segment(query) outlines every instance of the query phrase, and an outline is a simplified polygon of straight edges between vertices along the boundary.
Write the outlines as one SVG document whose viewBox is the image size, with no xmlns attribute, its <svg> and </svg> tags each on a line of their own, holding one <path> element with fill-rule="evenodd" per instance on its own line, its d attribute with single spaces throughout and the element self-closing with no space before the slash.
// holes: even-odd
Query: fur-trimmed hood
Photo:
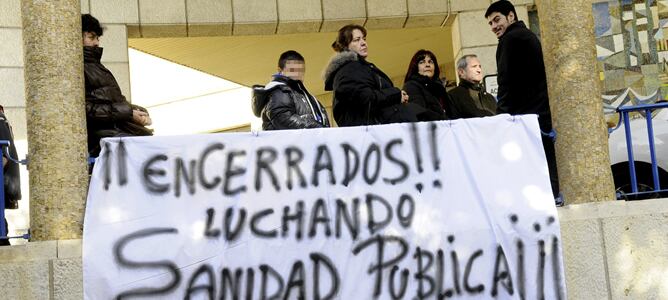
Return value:
<svg viewBox="0 0 668 300">
<path fill-rule="evenodd" d="M 325 81 L 325 90 L 330 92 L 333 88 L 333 83 L 334 75 L 345 65 L 350 62 L 356 61 L 360 61 L 358 54 L 352 51 L 342 51 L 333 56 L 327 66 L 323 73 L 323 78 Z"/>
</svg>

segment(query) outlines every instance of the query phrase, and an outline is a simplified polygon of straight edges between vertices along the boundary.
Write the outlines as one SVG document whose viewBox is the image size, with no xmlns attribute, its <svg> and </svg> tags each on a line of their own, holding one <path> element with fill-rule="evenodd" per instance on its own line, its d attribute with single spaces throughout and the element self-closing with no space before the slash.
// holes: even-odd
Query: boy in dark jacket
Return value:
<svg viewBox="0 0 668 300">
<path fill-rule="evenodd" d="M 152 130 L 145 127 L 151 124 L 151 120 L 146 109 L 139 106 L 130 104 L 126 99 L 112 73 L 100 62 L 103 50 L 99 45 L 99 37 L 103 35 L 103 30 L 98 20 L 89 14 L 83 14 L 82 19 L 82 39 L 84 55 L 84 66 L 86 113 L 88 136 L 88 148 L 90 156 L 95 157 L 99 155 L 101 149 L 99 144 L 101 139 L 107 137 L 138 136 L 152 135 Z"/>
<path fill-rule="evenodd" d="M 252 110 L 257 117 L 261 117 L 263 122 L 262 126 L 264 130 L 298 129 L 330 127 L 330 125 L 325 108 L 317 99 L 308 92 L 302 82 L 305 71 L 305 60 L 298 52 L 291 50 L 281 54 L 278 63 L 278 73 L 273 76 L 272 81 L 265 86 L 253 86 Z"/>
</svg>

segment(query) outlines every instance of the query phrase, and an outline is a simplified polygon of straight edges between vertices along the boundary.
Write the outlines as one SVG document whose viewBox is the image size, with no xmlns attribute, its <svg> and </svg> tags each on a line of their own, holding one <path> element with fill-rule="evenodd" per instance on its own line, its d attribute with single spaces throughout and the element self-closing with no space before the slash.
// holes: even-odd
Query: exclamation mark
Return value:
<svg viewBox="0 0 668 300">
<path fill-rule="evenodd" d="M 104 162 L 103 166 L 104 176 L 104 189 L 107 191 L 111 182 L 111 164 L 109 152 L 110 152 L 110 147 L 109 143 L 105 142 L 103 145 L 101 158 Z"/>
<path fill-rule="evenodd" d="M 437 127 L 436 123 L 432 122 L 430 124 L 430 142 L 432 158 L 432 162 L 434 169 L 436 172 L 440 170 L 440 160 L 438 148 L 437 137 Z M 436 188 L 441 188 L 442 186 L 440 180 L 438 178 L 433 181 L 433 186 Z"/>
<path fill-rule="evenodd" d="M 123 140 L 119 141 L 117 156 L 118 166 L 118 176 L 119 186 L 123 186 L 127 184 L 127 151 Z"/>
<path fill-rule="evenodd" d="M 411 134 L 414 152 L 417 172 L 421 174 L 423 173 L 422 162 L 419 135 L 417 125 L 416 123 L 411 123 Z M 420 194 L 423 188 L 423 183 L 417 183 L 415 186 Z"/>
</svg>

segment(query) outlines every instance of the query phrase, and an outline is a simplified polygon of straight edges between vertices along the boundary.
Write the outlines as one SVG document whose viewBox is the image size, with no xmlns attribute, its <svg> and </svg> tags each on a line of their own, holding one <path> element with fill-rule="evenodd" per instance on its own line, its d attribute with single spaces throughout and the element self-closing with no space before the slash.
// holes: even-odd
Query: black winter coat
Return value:
<svg viewBox="0 0 668 300">
<path fill-rule="evenodd" d="M 393 86 L 392 82 L 389 77 L 374 65 L 359 57 L 354 51 L 343 51 L 334 56 L 328 65 L 324 75 L 326 91 L 333 91 L 333 115 L 339 127 L 351 126 L 368 125 L 418 121 L 414 113 L 401 104 L 401 90 Z"/>
<path fill-rule="evenodd" d="M 94 47 L 84 46 L 84 69 L 85 87 L 86 115 L 88 134 L 88 148 L 90 156 L 97 156 L 100 151 L 99 143 L 101 138 L 119 136 L 138 136 L 151 135 L 153 131 L 133 122 L 133 109 L 146 110 L 142 107 L 130 104 L 122 94 L 121 90 L 113 75 L 100 61 L 102 55 L 103 49 L 99 47 Z"/>
<path fill-rule="evenodd" d="M 262 126 L 264 130 L 299 129 L 329 127 L 330 125 L 325 108 L 318 100 L 309 93 L 301 81 L 291 79 L 277 74 L 267 86 L 254 86 L 252 97 L 252 110 L 257 117 L 261 117 L 263 122 Z"/>
<path fill-rule="evenodd" d="M 0 106 L 0 140 L 9 141 L 10 144 L 8 149 L 2 149 L 2 156 L 6 158 L 8 162 L 4 165 L 3 169 L 5 208 L 12 209 L 18 208 L 18 200 L 22 199 L 20 183 L 19 165 L 15 162 L 6 157 L 9 152 L 9 156 L 14 159 L 18 159 L 18 157 L 14 142 L 13 134 L 11 126 L 6 118 L 4 114 L 4 110 Z M 1 219 L 0 222 L 4 222 Z"/>
<path fill-rule="evenodd" d="M 496 54 L 498 77 L 498 94 L 497 113 L 507 113 L 512 115 L 523 114 L 538 114 L 541 127 L 544 131 L 551 129 L 551 120 L 545 70 L 541 45 L 536 35 L 528 29 L 522 20 L 509 25 L 499 40 Z"/>
<path fill-rule="evenodd" d="M 419 121 L 430 121 L 445 120 L 447 107 L 444 107 L 448 95 L 441 81 L 437 79 L 436 80 L 420 75 L 412 75 L 404 84 L 403 88 L 409 96 L 409 103 L 418 106 L 414 106 L 416 115 Z"/>
<path fill-rule="evenodd" d="M 481 85 L 477 85 L 462 79 L 457 87 L 449 91 L 448 106 L 448 116 L 453 119 L 464 118 L 472 118 L 477 117 L 492 116 L 496 114 L 496 101 L 494 97 L 483 89 Z"/>
</svg>

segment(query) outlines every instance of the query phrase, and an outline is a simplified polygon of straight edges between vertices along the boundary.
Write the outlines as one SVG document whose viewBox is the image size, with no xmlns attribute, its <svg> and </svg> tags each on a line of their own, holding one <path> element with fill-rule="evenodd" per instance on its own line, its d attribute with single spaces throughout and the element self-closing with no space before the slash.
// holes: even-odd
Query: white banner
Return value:
<svg viewBox="0 0 668 300">
<path fill-rule="evenodd" d="M 364 127 L 162 137 L 107 138 L 93 173 L 86 208 L 83 253 L 85 299 L 135 298 L 176 299 L 431 299 L 453 298 L 488 299 L 566 299 L 560 242 L 560 231 L 536 116 L 500 116 L 490 118 Z"/>
</svg>

